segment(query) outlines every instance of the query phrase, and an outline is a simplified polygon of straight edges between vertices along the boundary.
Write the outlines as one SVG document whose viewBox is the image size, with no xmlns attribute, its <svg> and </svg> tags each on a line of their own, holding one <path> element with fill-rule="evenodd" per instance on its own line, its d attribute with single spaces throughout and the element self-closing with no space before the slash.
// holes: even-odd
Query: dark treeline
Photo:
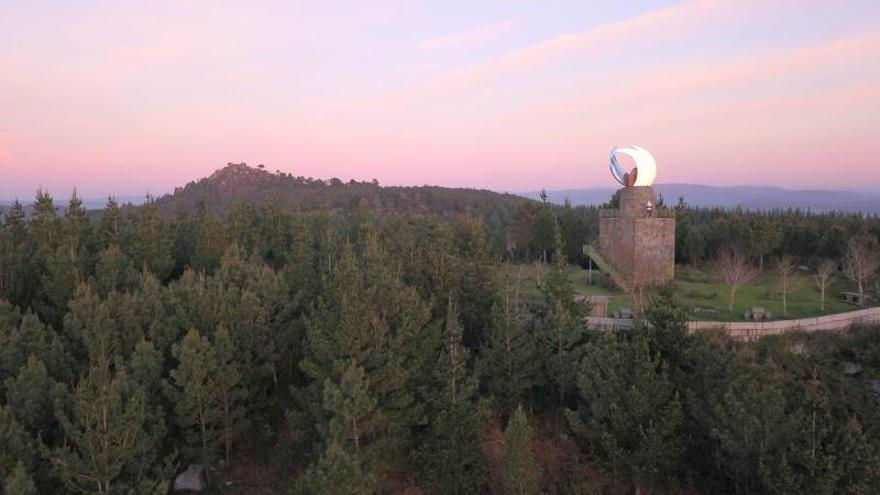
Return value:
<svg viewBox="0 0 880 495">
<path fill-rule="evenodd" d="M 113 201 L 92 220 L 74 197 L 61 217 L 47 194 L 40 193 L 29 219 L 17 205 L 4 216 L 0 233 L 0 477 L 5 493 L 164 493 L 174 474 L 193 463 L 212 466 L 220 473 L 248 457 L 258 457 L 288 478 L 272 488 L 299 493 L 389 493 L 417 487 L 425 493 L 860 493 L 880 491 L 880 407 L 867 379 L 880 376 L 880 339 L 874 329 L 798 342 L 770 339 L 754 345 L 736 344 L 719 335 L 688 335 L 671 287 L 655 290 L 634 332 L 602 335 L 584 330 L 583 317 L 589 308 L 573 298 L 566 262 L 579 259 L 580 246 L 596 226 L 590 209 L 525 203 L 499 253 L 498 234 L 475 217 L 376 215 L 361 207 L 347 213 L 293 212 L 272 204 L 237 203 L 221 218 L 205 206 L 178 209 L 173 216 L 161 215 L 155 203 L 122 212 Z M 758 218 L 803 218 L 799 226 L 827 220 L 795 213 L 759 216 L 682 209 L 690 228 L 705 233 Z M 513 270 L 499 269 L 502 255 L 550 261 L 538 287 L 523 286 Z M 831 221 L 847 236 L 873 232 L 873 219 Z M 841 361 L 861 369 L 855 374 L 843 374 Z"/>
<path fill-rule="evenodd" d="M 763 266 L 767 257 L 777 258 L 783 255 L 792 255 L 805 262 L 815 263 L 823 259 L 841 260 L 844 256 L 850 239 L 866 243 L 876 249 L 880 238 L 880 217 L 846 213 L 812 213 L 799 210 L 777 210 L 766 212 L 752 212 L 740 210 L 706 209 L 688 207 L 682 199 L 676 206 L 676 259 L 678 263 L 698 264 L 715 258 L 720 250 L 726 247 L 736 246 L 752 256 Z"/>
<path fill-rule="evenodd" d="M 730 210 L 718 208 L 698 208 L 689 206 L 682 198 L 673 207 L 676 218 L 676 263 L 699 265 L 715 260 L 719 252 L 726 248 L 740 248 L 762 266 L 768 257 L 774 259 L 790 254 L 805 263 L 815 264 L 824 259 L 840 260 L 845 257 L 848 242 L 853 239 L 877 249 L 880 238 L 880 217 L 848 213 L 813 213 L 796 209 L 764 211 Z M 552 240 L 556 228 L 560 228 L 564 241 L 567 258 L 570 263 L 583 264 L 582 244 L 597 239 L 599 209 L 617 207 L 614 198 L 601 207 L 562 205 L 557 206 L 525 201 L 512 215 L 512 224 L 503 226 L 508 237 L 507 252 L 499 254 L 518 261 L 541 260 L 545 252 L 552 252 Z"/>
</svg>

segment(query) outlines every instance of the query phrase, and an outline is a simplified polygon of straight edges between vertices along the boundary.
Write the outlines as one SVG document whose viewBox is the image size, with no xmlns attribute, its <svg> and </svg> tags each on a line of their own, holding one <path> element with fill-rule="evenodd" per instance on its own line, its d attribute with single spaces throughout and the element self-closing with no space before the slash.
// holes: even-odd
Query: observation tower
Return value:
<svg viewBox="0 0 880 495">
<path fill-rule="evenodd" d="M 637 288 L 664 283 L 674 278 L 675 236 L 675 216 L 673 211 L 658 207 L 656 196 L 651 186 L 656 178 L 657 166 L 653 156 L 641 146 L 613 148 L 610 154 L 610 167 L 613 177 L 622 187 L 617 193 L 618 207 L 614 209 L 604 209 L 599 211 L 599 237 L 597 245 L 587 246 L 586 253 L 599 267 L 608 273 L 617 285 L 627 291 Z M 620 161 L 623 156 L 629 157 L 635 165 L 628 173 Z"/>
</svg>

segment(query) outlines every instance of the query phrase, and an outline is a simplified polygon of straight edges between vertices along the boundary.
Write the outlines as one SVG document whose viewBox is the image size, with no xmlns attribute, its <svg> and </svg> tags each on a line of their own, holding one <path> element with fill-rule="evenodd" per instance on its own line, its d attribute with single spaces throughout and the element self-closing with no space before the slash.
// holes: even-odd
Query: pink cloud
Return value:
<svg viewBox="0 0 880 495">
<path fill-rule="evenodd" d="M 400 95 L 408 99 L 429 98 L 441 98 L 455 92 L 481 86 L 566 56 L 573 56 L 608 46 L 614 42 L 656 36 L 677 36 L 680 29 L 687 27 L 687 23 L 702 15 L 730 9 L 734 3 L 741 7 L 741 3 L 722 0 L 691 0 L 661 8 L 624 20 L 601 25 L 576 33 L 558 35 L 523 47 L 486 62 L 455 70 L 441 77 L 422 84 Z"/>
<path fill-rule="evenodd" d="M 484 26 L 456 33 L 448 34 L 432 38 L 425 41 L 419 45 L 419 49 L 429 51 L 468 48 L 484 44 L 494 40 L 511 31 L 520 21 L 519 19 L 511 18 L 492 23 Z"/>
</svg>

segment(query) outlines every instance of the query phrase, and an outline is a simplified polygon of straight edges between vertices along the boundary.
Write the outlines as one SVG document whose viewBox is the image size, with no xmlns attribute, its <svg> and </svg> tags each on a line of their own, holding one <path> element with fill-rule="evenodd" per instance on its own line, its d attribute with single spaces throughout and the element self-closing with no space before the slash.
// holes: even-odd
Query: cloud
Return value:
<svg viewBox="0 0 880 495">
<path fill-rule="evenodd" d="M 487 43 L 496 39 L 507 33 L 519 23 L 519 19 L 510 18 L 477 28 L 455 33 L 444 35 L 429 39 L 422 43 L 417 47 L 421 50 L 430 51 L 445 50 L 469 48 Z"/>
<path fill-rule="evenodd" d="M 427 100 L 446 99 L 459 92 L 477 89 L 507 78 L 513 78 L 559 59 L 578 56 L 601 49 L 620 50 L 623 42 L 644 42 L 648 40 L 657 43 L 666 38 L 679 36 L 702 25 L 693 20 L 712 17 L 719 18 L 743 9 L 740 3 L 729 0 L 689 0 L 646 12 L 633 17 L 592 27 L 579 32 L 555 35 L 519 48 L 484 62 L 455 69 L 439 76 L 388 94 L 383 104 L 401 103 L 405 105 Z"/>
<path fill-rule="evenodd" d="M 679 106 L 688 98 L 712 93 L 717 96 L 711 101 L 714 106 L 735 99 L 749 99 L 748 94 L 734 93 L 737 88 L 753 88 L 773 82 L 786 82 L 812 79 L 808 76 L 831 75 L 853 68 L 876 78 L 880 78 L 880 66 L 862 63 L 864 54 L 880 51 L 879 26 L 866 31 L 814 44 L 758 55 L 748 54 L 736 57 L 695 62 L 669 69 L 664 66 L 653 70 L 633 66 L 620 74 L 592 75 L 578 82 L 576 86 L 587 87 L 600 78 L 604 89 L 579 92 L 575 94 L 558 94 L 545 98 L 536 98 L 532 105 L 521 105 L 513 111 L 518 119 L 537 118 L 582 112 L 598 115 L 607 115 L 611 112 L 619 113 L 629 108 L 669 104 Z M 820 93 L 827 90 L 830 83 L 820 84 L 814 82 L 809 85 L 810 91 Z M 794 88 L 786 86 L 786 93 L 791 94 Z"/>
</svg>

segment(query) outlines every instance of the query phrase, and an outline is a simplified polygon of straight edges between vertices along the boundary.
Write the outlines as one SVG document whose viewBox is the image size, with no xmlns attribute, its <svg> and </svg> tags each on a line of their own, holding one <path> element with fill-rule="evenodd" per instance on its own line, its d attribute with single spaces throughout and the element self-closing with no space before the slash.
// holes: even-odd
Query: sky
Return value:
<svg viewBox="0 0 880 495">
<path fill-rule="evenodd" d="M 389 186 L 431 184 L 520 191 L 616 186 L 607 168 L 607 154 L 613 146 L 640 145 L 651 151 L 658 163 L 658 181 L 718 185 L 772 185 L 791 188 L 880 189 L 880 3 L 876 0 L 701 0 L 667 1 L 375 0 L 368 2 L 302 1 L 192 1 L 0 0 L 0 198 L 30 198 L 39 186 L 63 198 L 75 187 L 82 197 L 168 192 L 234 161 L 305 176 L 378 181 Z"/>
</svg>

